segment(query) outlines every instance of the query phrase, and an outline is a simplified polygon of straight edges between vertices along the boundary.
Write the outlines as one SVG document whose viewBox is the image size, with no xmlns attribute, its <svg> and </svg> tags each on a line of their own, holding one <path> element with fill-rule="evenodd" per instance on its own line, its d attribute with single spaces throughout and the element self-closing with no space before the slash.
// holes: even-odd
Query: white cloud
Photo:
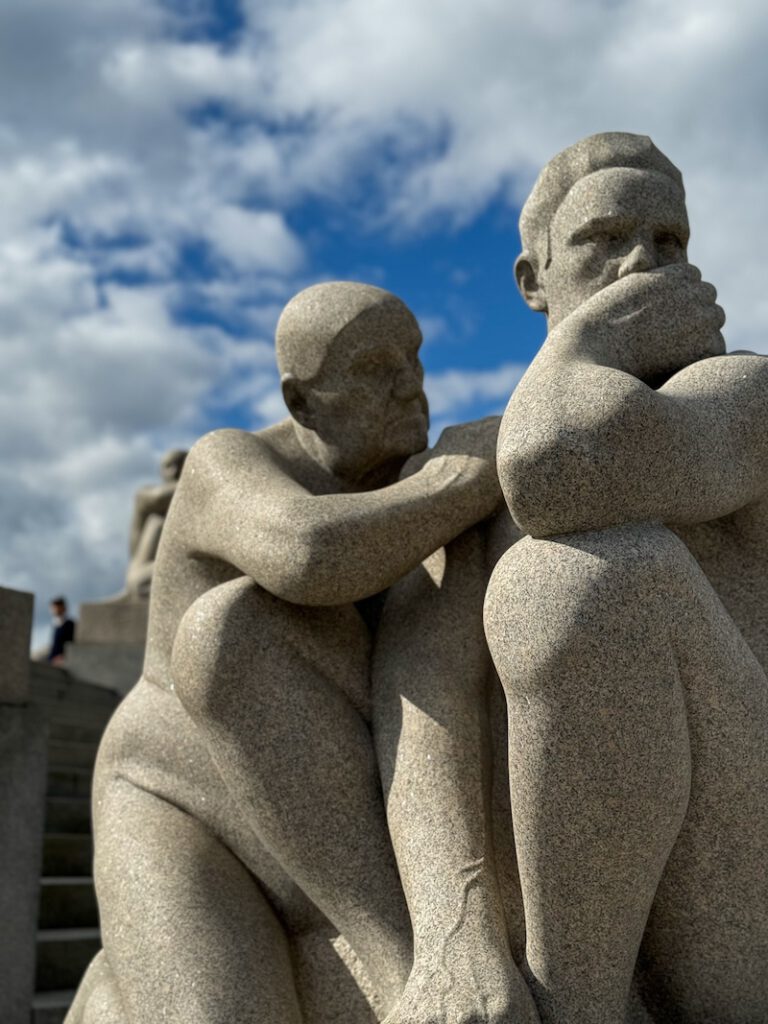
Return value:
<svg viewBox="0 0 768 1024">
<path fill-rule="evenodd" d="M 425 391 L 429 400 L 431 414 L 441 420 L 448 414 L 455 416 L 480 403 L 489 408 L 489 414 L 503 412 L 509 398 L 526 369 L 525 365 L 517 363 L 506 363 L 492 370 L 451 370 L 425 375 Z"/>
<path fill-rule="evenodd" d="M 622 129 L 646 132 L 679 164 L 686 178 L 693 231 L 692 256 L 721 291 L 730 343 L 768 352 L 768 319 L 763 252 L 768 223 L 764 184 L 768 170 L 767 13 L 758 0 L 677 0 L 544 0 L 534 5 L 502 0 L 293 0 L 244 0 L 245 31 L 226 47 L 173 37 L 180 18 L 155 0 L 4 0 L 0 14 L 0 327 L 4 355 L 0 411 L 5 549 L 0 558 L 0 582 L 49 592 L 69 589 L 73 599 L 90 598 L 118 587 L 131 490 L 152 476 L 162 448 L 191 440 L 232 403 L 257 423 L 283 415 L 268 339 L 282 302 L 309 277 L 310 257 L 290 227 L 290 207 L 307 194 L 353 199 L 370 222 L 393 231 L 422 230 L 438 215 L 462 224 L 496 196 L 519 203 L 542 164 L 559 149 L 593 130 Z M 495 371 L 446 371 L 427 380 L 435 418 L 459 416 L 475 402 L 503 404 L 521 369 L 509 363 Z M 211 248 L 216 272 L 204 279 L 179 279 L 176 273 L 183 248 L 200 242 Z M 213 100 L 230 108 L 230 119 L 187 115 Z M 437 309 L 425 319 L 425 334 L 439 340 L 446 311 Z M 182 323 L 175 313 L 190 302 L 205 315 Z M 202 322 L 225 323 L 238 317 L 237 338 Z M 104 282 L 104 273 L 134 279 L 133 286 Z"/>
<path fill-rule="evenodd" d="M 287 227 L 282 217 L 273 211 L 253 211 L 225 204 L 214 210 L 204 227 L 205 234 L 219 254 L 237 269 L 244 272 L 265 269 L 280 272 L 290 273 L 298 269 L 303 257 L 302 245 Z"/>
</svg>

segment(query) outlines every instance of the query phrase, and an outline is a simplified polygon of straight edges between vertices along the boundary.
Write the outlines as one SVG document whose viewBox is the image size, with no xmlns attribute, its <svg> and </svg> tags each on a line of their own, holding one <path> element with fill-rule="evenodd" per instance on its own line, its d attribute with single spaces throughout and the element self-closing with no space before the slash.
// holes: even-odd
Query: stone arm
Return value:
<svg viewBox="0 0 768 1024">
<path fill-rule="evenodd" d="M 513 516 L 522 530 L 539 537 L 651 520 L 683 525 L 717 519 L 760 499 L 768 489 L 768 358 L 739 354 L 702 360 L 682 370 L 657 391 L 622 370 L 577 360 L 534 365 L 511 400 L 501 430 L 498 457 L 500 479 Z"/>
<path fill-rule="evenodd" d="M 350 603 L 383 590 L 419 564 L 421 560 L 494 510 L 501 499 L 493 459 L 488 457 L 487 430 L 482 456 L 465 445 L 439 444 L 420 470 L 406 479 L 372 492 L 312 495 L 290 477 L 278 459 L 256 435 L 226 430 L 207 435 L 192 449 L 179 486 L 185 489 L 184 506 L 201 510 L 185 524 L 188 548 L 194 556 L 218 558 L 231 564 L 275 596 L 302 605 L 334 605 Z"/>
<path fill-rule="evenodd" d="M 626 276 L 597 293 L 556 325 L 511 399 L 501 425 L 497 460 L 502 488 L 517 525 L 535 537 L 655 520 L 683 525 L 717 519 L 761 498 L 768 487 L 768 433 L 764 428 L 768 406 L 768 359 L 750 354 L 723 355 L 723 312 L 715 303 L 716 292 L 688 263 Z"/>
</svg>

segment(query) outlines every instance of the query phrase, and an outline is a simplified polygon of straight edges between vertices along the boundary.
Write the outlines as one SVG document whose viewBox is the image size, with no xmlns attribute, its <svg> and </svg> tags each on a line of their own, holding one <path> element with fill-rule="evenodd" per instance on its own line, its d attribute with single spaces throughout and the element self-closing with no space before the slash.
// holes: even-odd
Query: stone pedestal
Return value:
<svg viewBox="0 0 768 1024">
<path fill-rule="evenodd" d="M 33 603 L 33 595 L 0 588 L 0 783 L 0 930 L 0 1019 L 5 1024 L 28 1024 L 34 987 L 35 957 L 47 767 L 46 728 L 39 710 L 29 704 L 29 648 Z"/>
<path fill-rule="evenodd" d="M 138 680 L 142 670 L 148 618 L 148 601 L 100 601 L 81 605 L 75 642 L 66 646 L 65 665 L 71 675 L 82 681 L 105 687 L 125 695 Z"/>
<path fill-rule="evenodd" d="M 81 604 L 76 634 L 76 644 L 89 644 L 143 646 L 146 639 L 149 601 L 106 601 Z"/>
</svg>

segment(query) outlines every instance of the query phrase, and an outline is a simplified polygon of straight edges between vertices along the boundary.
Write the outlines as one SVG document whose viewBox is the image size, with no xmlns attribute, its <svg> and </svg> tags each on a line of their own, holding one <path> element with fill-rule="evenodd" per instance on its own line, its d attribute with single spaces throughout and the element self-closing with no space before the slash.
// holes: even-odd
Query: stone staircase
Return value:
<svg viewBox="0 0 768 1024">
<path fill-rule="evenodd" d="M 99 920 L 92 875 L 92 844 L 90 803 L 93 766 L 100 738 L 120 696 L 102 687 L 74 680 L 66 671 L 34 662 L 31 671 L 31 699 L 39 706 L 48 722 L 48 777 L 43 858 L 37 940 L 36 988 L 30 1024 L 62 1024 L 82 974 L 100 947 Z"/>
</svg>

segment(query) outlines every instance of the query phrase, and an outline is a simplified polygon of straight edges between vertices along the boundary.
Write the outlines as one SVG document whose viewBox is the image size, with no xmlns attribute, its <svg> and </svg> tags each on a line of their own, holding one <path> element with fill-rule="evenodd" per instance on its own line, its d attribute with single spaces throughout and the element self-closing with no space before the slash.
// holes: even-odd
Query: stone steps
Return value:
<svg viewBox="0 0 768 1024">
<path fill-rule="evenodd" d="M 100 946 L 98 911 L 92 877 L 91 793 L 93 766 L 101 735 L 120 698 L 105 688 L 75 681 L 64 671 L 40 665 L 32 670 L 32 697 L 49 723 L 49 763 L 37 940 L 36 990 L 31 1010 L 31 1024 L 62 1024 L 82 976 Z"/>
<path fill-rule="evenodd" d="M 101 947 L 99 927 L 81 928 L 60 928 L 38 930 L 37 941 L 36 992 L 76 988 L 90 962 Z"/>
<path fill-rule="evenodd" d="M 71 876 L 88 877 L 92 876 L 93 844 L 91 834 L 46 833 L 44 837 L 43 854 L 43 877 L 52 877 Z"/>
<path fill-rule="evenodd" d="M 104 723 L 89 724 L 81 721 L 59 721 L 49 717 L 48 722 L 48 730 L 49 742 L 53 743 L 58 741 L 91 743 L 97 747 L 101 736 L 104 730 Z"/>
<path fill-rule="evenodd" d="M 69 739 L 56 738 L 49 740 L 48 748 L 49 762 L 57 764 L 91 768 L 94 764 L 98 747 L 98 741 L 94 740 L 85 741 Z"/>
<path fill-rule="evenodd" d="M 90 797 L 74 796 L 49 796 L 46 800 L 46 811 L 45 826 L 48 833 L 90 834 L 92 826 Z"/>
<path fill-rule="evenodd" d="M 88 875 L 74 876 L 44 877 L 41 881 L 40 904 L 38 924 L 40 928 L 45 930 L 58 928 L 65 921 L 70 928 L 91 928 L 98 927 L 99 917 L 92 876 Z"/>
<path fill-rule="evenodd" d="M 33 999 L 31 1017 L 31 1024 L 62 1024 L 75 995 L 75 989 L 66 989 L 64 990 L 54 990 L 36 993 Z"/>
<path fill-rule="evenodd" d="M 89 798 L 91 793 L 93 772 L 91 767 L 78 767 L 49 763 L 47 795 L 52 796 Z"/>
</svg>

